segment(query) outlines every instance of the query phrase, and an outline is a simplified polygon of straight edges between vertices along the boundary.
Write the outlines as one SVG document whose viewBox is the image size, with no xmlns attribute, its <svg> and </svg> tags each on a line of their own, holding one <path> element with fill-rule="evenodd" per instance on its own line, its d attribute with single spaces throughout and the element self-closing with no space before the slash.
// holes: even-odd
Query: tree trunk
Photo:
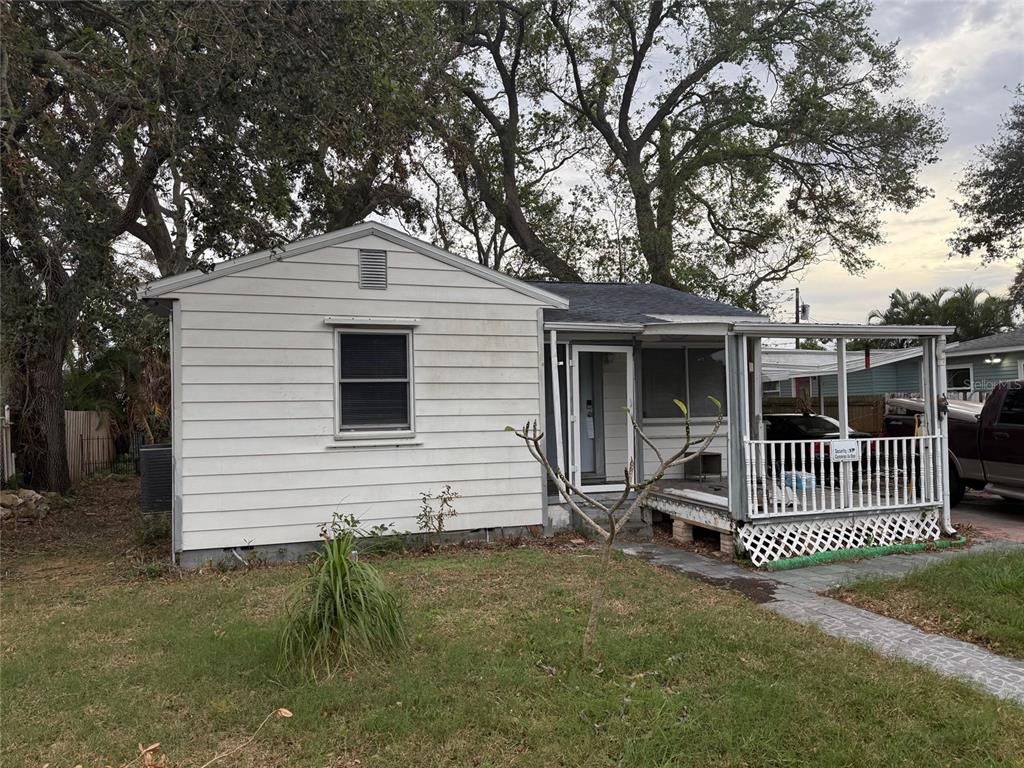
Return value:
<svg viewBox="0 0 1024 768">
<path fill-rule="evenodd" d="M 19 416 L 19 462 L 28 482 L 36 489 L 66 493 L 71 486 L 67 459 L 62 365 L 63 359 L 63 346 L 60 340 L 47 340 L 49 349 L 31 357 L 26 366 L 26 393 Z"/>
<path fill-rule="evenodd" d="M 614 520 L 612 524 L 611 538 L 605 542 L 601 557 L 598 576 L 594 583 L 588 620 L 584 634 L 583 643 L 584 652 L 588 653 L 592 647 L 598 622 L 598 616 L 603 603 L 603 595 L 605 582 L 609 575 L 609 568 L 614 538 Z"/>
<path fill-rule="evenodd" d="M 663 220 L 654 211 L 650 187 L 643 175 L 638 159 L 629 165 L 626 175 L 629 181 L 637 217 L 637 235 L 640 245 L 640 251 L 647 263 L 651 283 L 679 290 L 679 285 L 672 272 L 672 263 L 674 255 L 672 247 L 672 222 Z"/>
<path fill-rule="evenodd" d="M 582 276 L 567 262 L 551 250 L 536 234 L 527 220 L 521 204 L 513 156 L 511 156 L 505 159 L 503 170 L 503 181 L 505 193 L 504 215 L 498 219 L 503 222 L 507 231 L 517 245 L 522 249 L 529 260 L 542 266 L 554 279 L 565 282 L 582 282 Z"/>
</svg>

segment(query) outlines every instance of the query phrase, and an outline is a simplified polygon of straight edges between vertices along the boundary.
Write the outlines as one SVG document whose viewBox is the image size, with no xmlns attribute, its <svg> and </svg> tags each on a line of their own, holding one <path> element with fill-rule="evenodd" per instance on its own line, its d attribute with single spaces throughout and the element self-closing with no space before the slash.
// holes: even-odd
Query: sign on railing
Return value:
<svg viewBox="0 0 1024 768">
<path fill-rule="evenodd" d="M 908 508 L 941 504 L 943 492 L 942 462 L 935 459 L 941 452 L 941 437 L 936 435 L 906 437 L 856 438 L 840 440 L 750 440 L 745 443 L 748 510 L 750 518 L 853 511 L 865 511 Z"/>
</svg>

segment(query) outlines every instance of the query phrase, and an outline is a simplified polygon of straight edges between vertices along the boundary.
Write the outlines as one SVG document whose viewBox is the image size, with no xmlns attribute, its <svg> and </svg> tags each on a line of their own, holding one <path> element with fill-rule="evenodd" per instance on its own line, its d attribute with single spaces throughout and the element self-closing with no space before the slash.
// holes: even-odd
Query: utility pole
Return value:
<svg viewBox="0 0 1024 768">
<path fill-rule="evenodd" d="M 800 293 L 799 286 L 795 290 L 795 322 L 799 325 L 801 312 Z M 795 348 L 799 349 L 800 338 L 795 338 Z"/>
</svg>

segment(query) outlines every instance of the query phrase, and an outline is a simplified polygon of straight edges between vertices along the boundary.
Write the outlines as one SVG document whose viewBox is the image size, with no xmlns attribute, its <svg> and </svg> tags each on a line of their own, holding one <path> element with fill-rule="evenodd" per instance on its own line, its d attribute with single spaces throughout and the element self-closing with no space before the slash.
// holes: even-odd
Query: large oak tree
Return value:
<svg viewBox="0 0 1024 768">
<path fill-rule="evenodd" d="M 768 0 L 725 2 L 718 0 L 550 0 L 547 15 L 562 44 L 549 67 L 548 93 L 601 137 L 616 173 L 624 179 L 632 193 L 639 245 L 654 282 L 756 304 L 758 293 L 818 258 L 833 256 L 853 271 L 869 264 L 864 249 L 881 241 L 879 214 L 886 208 L 909 209 L 928 192 L 916 179 L 920 167 L 935 160 L 941 133 L 937 121 L 914 103 L 894 97 L 903 71 L 894 45 L 880 43 L 869 27 L 870 4 L 859 0 Z"/>
</svg>

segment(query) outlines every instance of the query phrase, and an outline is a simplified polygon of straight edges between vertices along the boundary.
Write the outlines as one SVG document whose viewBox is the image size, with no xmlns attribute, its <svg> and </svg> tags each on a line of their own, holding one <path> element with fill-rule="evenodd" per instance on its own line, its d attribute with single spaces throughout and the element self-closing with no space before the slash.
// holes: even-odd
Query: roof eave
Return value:
<svg viewBox="0 0 1024 768">
<path fill-rule="evenodd" d="M 594 322 L 583 322 L 551 321 L 544 324 L 545 330 L 572 332 L 608 332 L 639 333 L 643 332 L 645 328 L 644 324 L 632 323 Z"/>
<path fill-rule="evenodd" d="M 947 357 L 954 357 L 971 356 L 1001 353 L 1024 352 L 1024 344 L 1016 345 L 986 348 L 962 349 L 960 347 L 952 348 L 947 347 L 946 354 Z"/>
</svg>

